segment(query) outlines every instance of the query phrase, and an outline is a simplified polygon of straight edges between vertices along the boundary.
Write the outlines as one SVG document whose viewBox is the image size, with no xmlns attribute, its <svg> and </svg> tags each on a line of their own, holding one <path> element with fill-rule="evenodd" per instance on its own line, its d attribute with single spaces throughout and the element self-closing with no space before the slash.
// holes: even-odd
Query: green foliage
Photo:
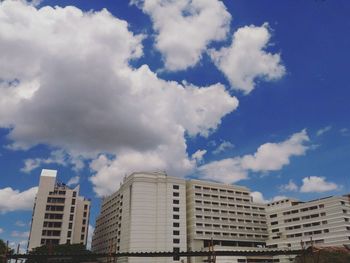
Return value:
<svg viewBox="0 0 350 263">
<path fill-rule="evenodd" d="M 6 251 L 6 247 L 7 247 L 5 242 L 1 239 L 0 240 L 0 255 L 11 254 L 15 253 L 14 252 L 14 250 L 9 248 L 7 248 L 7 254 Z"/>
<path fill-rule="evenodd" d="M 350 261 L 350 254 L 343 252 L 337 251 L 339 252 L 327 251 L 319 251 L 321 252 L 309 253 L 305 254 L 307 255 L 303 255 L 297 256 L 294 262 L 297 263 L 349 263 Z"/>
<path fill-rule="evenodd" d="M 36 248 L 29 252 L 30 255 L 60 255 L 64 254 L 64 255 L 69 257 L 69 255 L 82 255 L 80 256 L 92 254 L 91 253 L 91 252 L 85 248 L 85 246 L 81 244 L 65 244 L 61 245 L 54 245 L 52 246 L 46 245 Z M 32 258 L 34 259 L 29 259 L 25 262 L 28 263 L 32 263 L 51 262 L 55 262 L 55 259 L 48 260 L 45 258 Z M 84 262 L 87 260 L 76 258 L 75 258 L 74 262 Z M 67 262 L 70 262 L 69 258 L 68 260 Z"/>
</svg>

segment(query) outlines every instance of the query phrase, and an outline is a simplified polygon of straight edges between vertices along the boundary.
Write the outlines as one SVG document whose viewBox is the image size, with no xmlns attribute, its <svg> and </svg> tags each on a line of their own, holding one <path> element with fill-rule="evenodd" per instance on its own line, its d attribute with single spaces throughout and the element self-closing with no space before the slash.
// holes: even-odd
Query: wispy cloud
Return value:
<svg viewBox="0 0 350 263">
<path fill-rule="evenodd" d="M 222 152 L 226 152 L 224 151 L 234 148 L 234 146 L 231 142 L 227 141 L 223 141 L 213 152 L 213 154 L 218 154 Z"/>
<path fill-rule="evenodd" d="M 327 126 L 318 130 L 316 133 L 317 136 L 320 136 L 326 133 L 327 132 L 329 132 L 332 128 L 332 126 L 328 125 L 330 126 Z"/>
</svg>

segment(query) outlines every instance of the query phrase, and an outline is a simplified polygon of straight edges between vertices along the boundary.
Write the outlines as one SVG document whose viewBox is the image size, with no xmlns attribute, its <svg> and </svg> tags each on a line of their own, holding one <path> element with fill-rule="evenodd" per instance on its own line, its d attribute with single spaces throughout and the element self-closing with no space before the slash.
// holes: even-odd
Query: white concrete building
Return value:
<svg viewBox="0 0 350 263">
<path fill-rule="evenodd" d="M 87 241 L 90 209 L 90 201 L 80 196 L 79 195 L 79 186 L 72 189 L 64 184 L 56 182 L 57 171 L 42 169 L 38 192 L 36 196 L 33 211 L 28 247 L 29 250 L 44 245 L 52 244 L 53 245 L 70 243 L 75 244 L 82 244 L 86 245 Z"/>
<path fill-rule="evenodd" d="M 238 250 L 262 248 L 268 238 L 265 205 L 253 203 L 249 189 L 245 187 L 197 180 L 191 180 L 186 183 L 187 205 L 187 222 L 188 248 L 195 251 L 206 250 L 210 244 L 214 245 L 216 250 Z M 216 262 L 246 262 L 247 257 L 217 257 Z M 205 258 L 196 257 L 191 259 L 191 262 L 203 262 Z M 272 257 L 268 258 L 264 258 L 265 262 L 272 262 Z M 262 262 L 262 258 L 256 259 L 258 261 L 249 261 L 252 262 Z"/>
<path fill-rule="evenodd" d="M 269 234 L 269 238 L 267 242 L 267 246 L 273 248 L 281 248 L 300 249 L 302 245 L 306 247 L 312 244 L 318 246 L 341 246 L 345 244 L 350 245 L 350 195 L 323 198 L 306 202 L 302 202 L 294 199 L 287 199 L 274 202 L 267 204 L 267 213 Z M 288 262 L 292 260 L 290 257 L 280 257 L 280 262 Z"/>
<path fill-rule="evenodd" d="M 186 230 L 186 189 L 185 180 L 168 176 L 164 173 L 153 172 L 153 173 L 144 172 L 140 173 L 134 173 L 124 179 L 124 181 L 117 192 L 103 199 L 101 208 L 101 212 L 97 219 L 92 242 L 92 250 L 97 253 L 122 252 L 172 251 L 177 250 L 185 251 L 187 249 Z M 123 262 L 174 262 L 173 258 L 125 258 L 117 260 Z"/>
</svg>

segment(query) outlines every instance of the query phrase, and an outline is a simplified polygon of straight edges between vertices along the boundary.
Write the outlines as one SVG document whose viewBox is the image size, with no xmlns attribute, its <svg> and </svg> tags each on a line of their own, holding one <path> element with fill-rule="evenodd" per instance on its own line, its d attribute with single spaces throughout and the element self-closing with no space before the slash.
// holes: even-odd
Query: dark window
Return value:
<svg viewBox="0 0 350 263">
<path fill-rule="evenodd" d="M 174 238 L 173 241 L 173 243 L 177 244 L 180 243 L 180 239 L 178 239 Z"/>
<path fill-rule="evenodd" d="M 73 219 L 74 215 L 72 214 L 70 214 L 70 219 L 68 220 L 73 221 Z"/>
<path fill-rule="evenodd" d="M 84 240 L 85 236 L 83 235 L 81 235 L 81 240 Z"/>
<path fill-rule="evenodd" d="M 75 205 L 76 199 L 72 199 L 72 203 L 70 204 Z"/>
<path fill-rule="evenodd" d="M 179 212 L 179 207 L 173 207 L 173 211 L 175 212 Z"/>
<path fill-rule="evenodd" d="M 70 212 L 73 213 L 74 213 L 75 208 L 73 207 L 72 206 Z"/>
<path fill-rule="evenodd" d="M 174 253 L 176 253 L 180 252 L 180 248 L 176 247 L 174 247 L 173 250 Z M 178 256 L 174 256 L 173 259 L 173 261 L 179 261 L 180 259 L 180 257 Z"/>
<path fill-rule="evenodd" d="M 88 209 L 88 205 L 84 205 L 84 210 L 87 210 Z"/>
<path fill-rule="evenodd" d="M 76 197 L 76 193 L 77 194 L 74 190 L 73 195 L 73 197 Z"/>
<path fill-rule="evenodd" d="M 69 223 L 69 229 L 72 229 L 72 223 Z"/>
<path fill-rule="evenodd" d="M 176 230 L 174 230 L 173 233 L 173 235 L 179 235 L 180 233 L 180 231 Z"/>
<path fill-rule="evenodd" d="M 173 200 L 173 204 L 179 204 L 179 200 Z"/>
<path fill-rule="evenodd" d="M 179 189 L 179 185 L 173 185 L 173 189 L 179 190 L 177 189 Z"/>
<path fill-rule="evenodd" d="M 174 222 L 173 225 L 173 227 L 179 227 L 180 225 L 180 223 Z"/>
<path fill-rule="evenodd" d="M 174 192 L 173 195 L 174 197 L 178 197 L 179 196 L 179 192 Z"/>
<path fill-rule="evenodd" d="M 87 212 L 84 212 L 83 215 L 85 217 L 87 217 Z"/>
<path fill-rule="evenodd" d="M 86 219 L 83 219 L 83 225 L 87 224 L 86 223 Z"/>
<path fill-rule="evenodd" d="M 68 230 L 68 235 L 66 236 L 71 237 L 71 233 L 73 232 L 69 231 Z"/>
<path fill-rule="evenodd" d="M 173 219 L 179 219 L 179 215 L 173 215 Z"/>
</svg>

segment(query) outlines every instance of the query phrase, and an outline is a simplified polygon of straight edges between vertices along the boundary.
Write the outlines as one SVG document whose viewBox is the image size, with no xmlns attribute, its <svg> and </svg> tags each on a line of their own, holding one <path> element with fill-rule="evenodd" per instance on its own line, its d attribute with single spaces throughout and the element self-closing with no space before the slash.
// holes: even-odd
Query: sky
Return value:
<svg viewBox="0 0 350 263">
<path fill-rule="evenodd" d="M 0 3 L 0 238 L 26 247 L 34 199 L 42 169 L 57 169 L 59 181 L 72 185 L 81 184 L 81 194 L 93 201 L 89 228 L 93 230 L 101 198 L 116 191 L 125 176 L 135 171 L 166 171 L 168 175 L 189 179 L 193 178 L 246 186 L 251 189 L 254 201 L 263 203 L 288 197 L 304 200 L 349 193 L 350 147 L 350 93 L 348 81 L 350 61 L 350 33 L 350 1 L 306 0 L 274 1 L 249 0 L 194 0 L 68 1 L 36 1 L 30 2 L 6 0 Z"/>
</svg>

